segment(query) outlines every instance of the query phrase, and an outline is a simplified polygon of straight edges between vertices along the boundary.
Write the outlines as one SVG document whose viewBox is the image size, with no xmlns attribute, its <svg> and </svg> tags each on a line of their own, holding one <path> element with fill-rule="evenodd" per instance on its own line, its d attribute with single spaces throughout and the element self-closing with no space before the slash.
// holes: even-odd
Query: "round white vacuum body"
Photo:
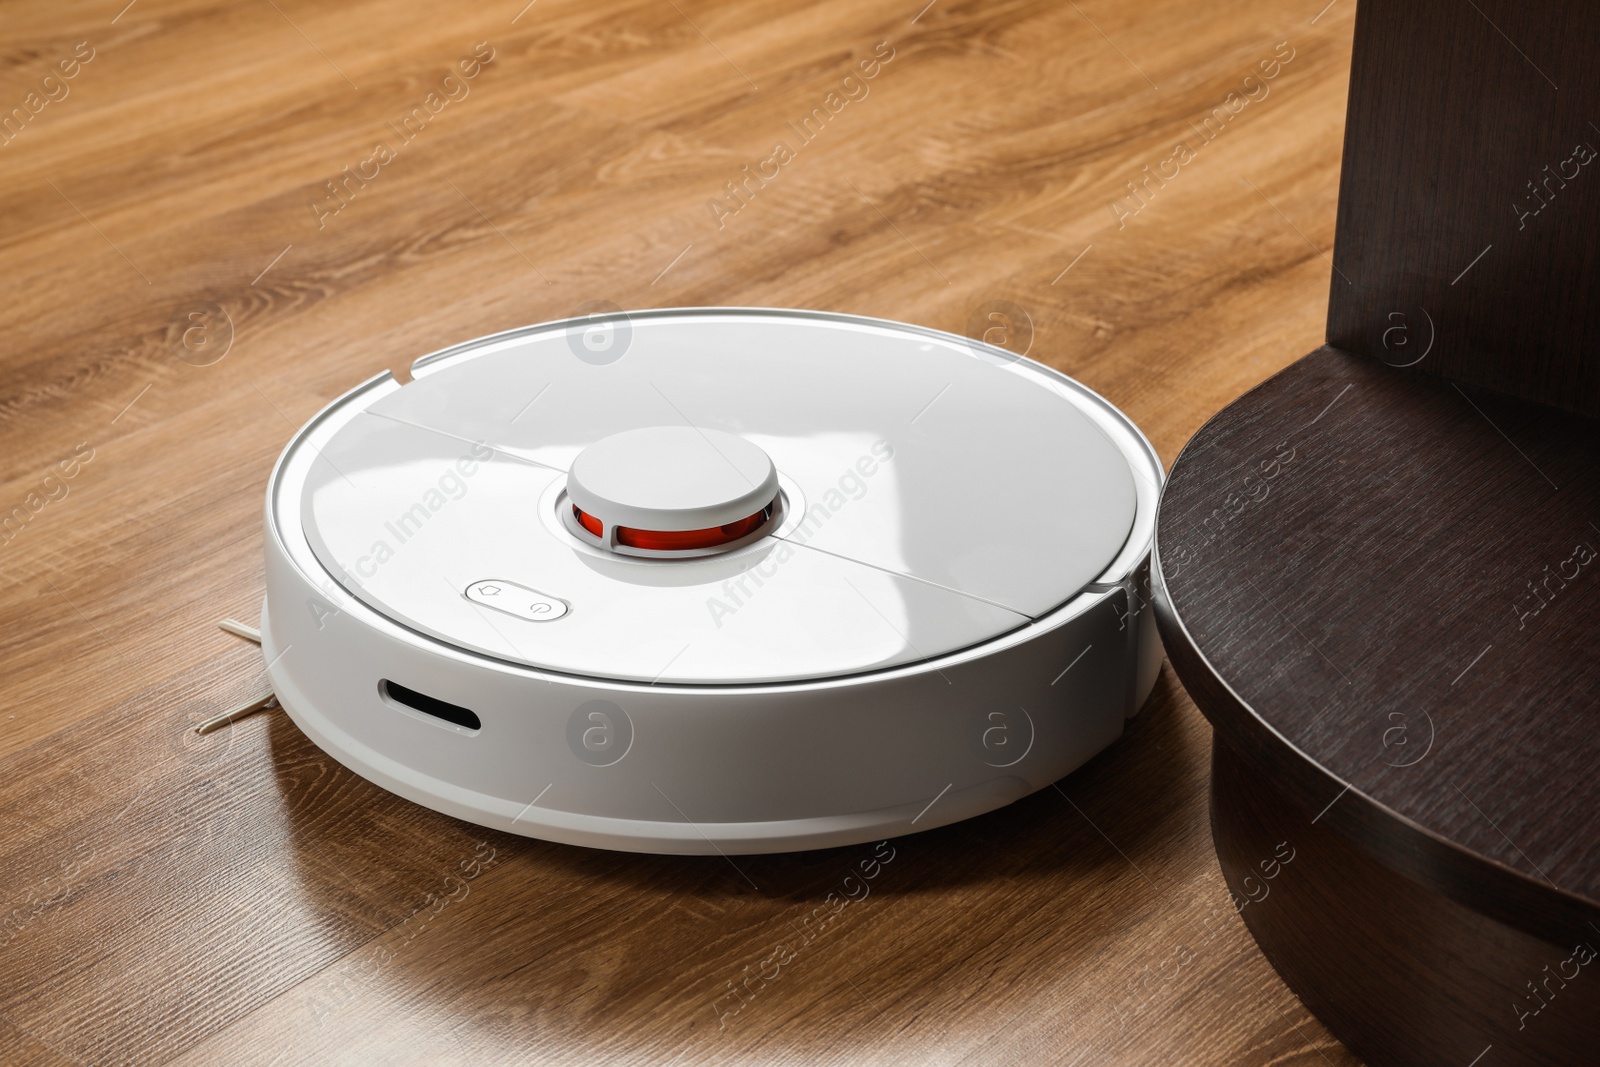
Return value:
<svg viewBox="0 0 1600 1067">
<path fill-rule="evenodd" d="M 358 774 L 413 801 L 484 826 L 566 843 L 660 853 L 748 853 L 846 845 L 936 827 L 1003 806 L 1069 773 L 1116 738 L 1150 692 L 1162 658 L 1145 591 L 1162 466 L 1150 445 L 1128 419 L 1096 394 L 1044 366 L 961 336 L 879 320 L 791 310 L 689 309 L 594 316 L 500 333 L 420 358 L 404 386 L 385 372 L 336 400 L 293 438 L 274 469 L 267 492 L 263 650 L 276 696 L 313 742 Z"/>
</svg>

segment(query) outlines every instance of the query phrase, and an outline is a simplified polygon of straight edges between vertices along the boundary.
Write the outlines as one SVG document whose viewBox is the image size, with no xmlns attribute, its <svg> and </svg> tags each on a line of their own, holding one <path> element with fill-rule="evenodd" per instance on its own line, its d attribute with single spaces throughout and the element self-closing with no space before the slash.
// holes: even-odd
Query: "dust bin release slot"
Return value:
<svg viewBox="0 0 1600 1067">
<path fill-rule="evenodd" d="M 384 678 L 379 684 L 379 692 L 385 700 L 434 717 L 471 731 L 481 730 L 481 721 L 478 715 L 469 709 L 416 691 Z"/>
</svg>

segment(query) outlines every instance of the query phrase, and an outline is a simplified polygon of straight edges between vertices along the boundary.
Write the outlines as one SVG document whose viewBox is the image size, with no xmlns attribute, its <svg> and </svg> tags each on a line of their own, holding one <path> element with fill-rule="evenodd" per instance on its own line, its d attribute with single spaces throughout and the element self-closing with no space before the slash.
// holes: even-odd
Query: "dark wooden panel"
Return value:
<svg viewBox="0 0 1600 1067">
<path fill-rule="evenodd" d="M 1600 686 L 1600 425 L 1584 417 L 1600 415 L 1600 125 L 1600 7 L 1552 3 L 1363 0 L 1357 22 L 1325 346 L 1230 404 L 1190 441 L 1174 466 L 1159 515 L 1160 624 L 1171 662 L 1214 727 L 1213 822 L 1219 859 L 1236 895 L 1251 896 L 1244 919 L 1276 968 L 1330 1027 L 1373 1064 L 1432 1062 L 1578 1063 L 1594 1058 L 1600 983 L 1586 972 L 1531 1024 L 1515 1012 L 1522 984 L 1573 958 L 1577 941 L 1600 934 L 1600 741 L 1594 713 Z M 1278 844 L 1299 855 L 1283 882 L 1276 879 Z"/>
<path fill-rule="evenodd" d="M 1323 823 L 1358 839 L 1384 861 L 1521 929 L 1551 937 L 1600 915 L 1600 783 L 1592 773 L 1600 750 L 1594 719 L 1600 660 L 1592 654 L 1600 607 L 1600 438 L 1589 421 L 1422 376 L 1402 376 L 1374 361 L 1324 348 L 1314 352 L 1225 409 L 1190 442 L 1175 465 L 1162 502 L 1157 544 L 1167 593 L 1162 622 L 1169 655 L 1213 724 L 1306 807 L 1329 807 Z"/>
<path fill-rule="evenodd" d="M 1314 819 L 1317 810 L 1303 808 L 1218 736 L 1213 748 L 1211 822 L 1219 860 L 1246 925 L 1290 987 L 1372 1067 L 1435 1063 L 1536 1067 L 1593 1062 L 1600 1003 L 1600 932 L 1580 922 L 1553 944 L 1497 922 L 1395 872 Z"/>
<path fill-rule="evenodd" d="M 1507 0 L 1361 0 L 1346 131 L 1327 338 L 1333 346 L 1570 410 L 1600 415 L 1600 134 L 1600 8 L 1591 3 Z"/>
</svg>

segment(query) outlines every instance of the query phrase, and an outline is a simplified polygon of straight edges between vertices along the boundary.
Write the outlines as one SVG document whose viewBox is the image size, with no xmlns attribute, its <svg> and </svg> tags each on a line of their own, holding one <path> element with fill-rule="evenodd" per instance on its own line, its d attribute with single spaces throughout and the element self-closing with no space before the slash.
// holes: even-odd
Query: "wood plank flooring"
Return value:
<svg viewBox="0 0 1600 1067">
<path fill-rule="evenodd" d="M 444 345 L 606 301 L 624 307 L 718 304 L 810 307 L 894 318 L 960 332 L 996 300 L 1025 310 L 1011 343 L 1103 393 L 1137 420 L 1168 463 L 1211 412 L 1322 341 L 1354 3 L 1289 0 L 721 3 L 693 0 L 312 3 L 307 0 L 75 0 L 0 9 L 0 118 L 22 107 L 0 144 L 0 517 L 22 513 L 0 537 L 0 1062 L 24 1064 L 571 1063 L 1354 1064 L 1280 982 L 1234 915 L 1210 845 L 1205 791 L 1209 729 L 1168 672 L 1126 738 L 1058 786 L 976 821 L 898 840 L 869 897 L 848 907 L 755 994 L 727 998 L 870 847 L 742 860 L 634 858 L 485 833 L 385 794 L 326 759 L 282 716 L 259 716 L 202 739 L 186 728 L 262 684 L 259 651 L 213 625 L 260 611 L 262 494 L 270 466 L 293 429 L 355 383 Z M 727 195 L 781 140 L 793 152 L 774 180 Z M 394 156 L 367 180 L 349 179 L 382 141 Z M 827 122 L 804 144 L 793 129 L 820 107 Z M 395 130 L 420 105 L 427 122 L 406 141 Z M 845 84 L 873 56 L 877 74 Z"/>
</svg>

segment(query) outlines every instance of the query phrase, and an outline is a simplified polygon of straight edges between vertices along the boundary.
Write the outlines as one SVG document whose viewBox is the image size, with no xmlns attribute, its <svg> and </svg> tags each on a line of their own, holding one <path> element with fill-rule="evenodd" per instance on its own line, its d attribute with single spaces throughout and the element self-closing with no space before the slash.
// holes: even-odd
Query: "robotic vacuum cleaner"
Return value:
<svg viewBox="0 0 1600 1067">
<path fill-rule="evenodd" d="M 487 827 L 570 844 L 655 853 L 769 853 L 870 841 L 940 826 L 1003 806 L 1064 776 L 1113 741 L 1150 692 L 1162 657 L 1145 594 L 1161 468 L 1156 452 L 1126 417 L 1089 389 L 1042 365 L 965 337 L 887 321 L 798 310 L 682 309 L 591 316 L 498 333 L 419 358 L 404 385 L 385 372 L 334 401 L 292 439 L 271 474 L 265 509 L 266 591 L 261 630 L 270 681 L 283 708 L 319 747 L 358 774 L 416 803 Z"/>
</svg>

